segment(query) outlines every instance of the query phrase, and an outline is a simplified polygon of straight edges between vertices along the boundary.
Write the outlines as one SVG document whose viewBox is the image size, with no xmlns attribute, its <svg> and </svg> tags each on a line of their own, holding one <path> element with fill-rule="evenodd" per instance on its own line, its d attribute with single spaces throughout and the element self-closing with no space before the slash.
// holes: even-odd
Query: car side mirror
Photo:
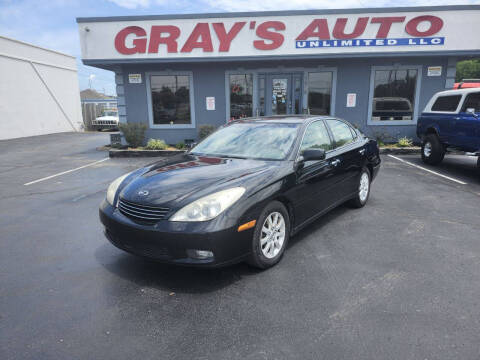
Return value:
<svg viewBox="0 0 480 360">
<path fill-rule="evenodd" d="M 304 162 L 308 161 L 319 160 L 324 160 L 326 157 L 326 153 L 324 149 L 305 149 L 302 154 L 303 160 Z"/>
<path fill-rule="evenodd" d="M 477 109 L 474 108 L 467 108 L 466 111 L 466 113 L 472 115 L 476 118 L 478 119 L 478 115 L 477 115 L 475 110 Z"/>
</svg>

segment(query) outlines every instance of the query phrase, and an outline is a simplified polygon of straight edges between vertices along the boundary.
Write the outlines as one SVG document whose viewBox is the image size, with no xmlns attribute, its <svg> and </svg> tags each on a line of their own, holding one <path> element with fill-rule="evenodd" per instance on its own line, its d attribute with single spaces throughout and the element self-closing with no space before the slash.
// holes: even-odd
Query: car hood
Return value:
<svg viewBox="0 0 480 360">
<path fill-rule="evenodd" d="M 121 190 L 120 197 L 128 201 L 150 205 L 170 207 L 176 207 L 195 200 L 201 197 L 226 188 L 238 186 L 248 187 L 249 182 L 261 175 L 267 179 L 272 170 L 279 167 L 279 162 L 244 159 L 236 159 L 207 156 L 199 156 L 188 154 L 181 154 L 159 162 L 145 168 Z M 258 179 L 254 182 L 258 184 Z"/>
</svg>

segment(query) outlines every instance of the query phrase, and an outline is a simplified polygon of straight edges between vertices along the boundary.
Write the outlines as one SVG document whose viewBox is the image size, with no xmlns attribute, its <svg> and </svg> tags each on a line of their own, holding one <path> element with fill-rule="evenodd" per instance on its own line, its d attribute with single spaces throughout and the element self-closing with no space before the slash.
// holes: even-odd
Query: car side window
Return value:
<svg viewBox="0 0 480 360">
<path fill-rule="evenodd" d="M 432 106 L 431 111 L 436 111 L 455 112 L 460 101 L 461 97 L 461 95 L 452 95 L 450 96 L 441 96 L 437 98 L 435 102 Z"/>
<path fill-rule="evenodd" d="M 480 92 L 478 93 L 472 93 L 467 95 L 462 108 L 462 112 L 466 112 L 466 109 L 470 108 L 474 108 L 476 113 L 480 111 Z"/>
<path fill-rule="evenodd" d="M 354 138 L 351 131 L 349 126 L 343 122 L 338 120 L 330 119 L 326 120 L 332 132 L 335 143 L 336 148 L 350 143 L 354 141 Z"/>
<path fill-rule="evenodd" d="M 326 151 L 331 150 L 333 147 L 326 127 L 323 121 L 316 121 L 309 125 L 306 130 L 300 147 L 300 154 L 307 149 L 323 149 Z"/>
</svg>

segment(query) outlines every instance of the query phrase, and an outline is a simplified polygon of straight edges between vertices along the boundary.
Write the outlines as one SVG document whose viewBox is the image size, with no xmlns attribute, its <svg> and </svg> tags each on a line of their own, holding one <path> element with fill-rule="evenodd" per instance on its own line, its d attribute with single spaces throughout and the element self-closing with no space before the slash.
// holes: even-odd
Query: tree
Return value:
<svg viewBox="0 0 480 360">
<path fill-rule="evenodd" d="M 464 79 L 480 79 L 480 59 L 475 59 L 471 60 L 467 60 L 461 61 L 457 63 L 456 72 L 456 82 L 460 82 Z"/>
</svg>

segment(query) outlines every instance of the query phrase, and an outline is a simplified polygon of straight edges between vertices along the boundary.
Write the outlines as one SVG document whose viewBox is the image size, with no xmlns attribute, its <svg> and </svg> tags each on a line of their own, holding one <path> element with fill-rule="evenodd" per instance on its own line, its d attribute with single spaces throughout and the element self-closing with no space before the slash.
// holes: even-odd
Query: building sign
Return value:
<svg viewBox="0 0 480 360">
<path fill-rule="evenodd" d="M 391 52 L 476 50 L 480 49 L 480 37 L 476 36 L 476 30 L 480 14 L 480 10 L 459 10 L 425 12 L 409 11 L 394 13 L 386 13 L 338 14 L 286 15 L 256 16 L 215 18 L 209 17 L 198 19 L 178 18 L 139 20 L 135 17 L 130 20 L 112 18 L 107 21 L 83 19 L 78 19 L 83 59 L 161 59 L 258 56 L 296 55 Z M 458 19 L 461 19 L 462 26 L 458 27 Z"/>
<path fill-rule="evenodd" d="M 427 76 L 441 76 L 442 70 L 442 66 L 429 66 L 427 70 Z"/>
<path fill-rule="evenodd" d="M 138 84 L 142 83 L 142 81 L 141 74 L 130 74 L 128 75 L 129 83 L 133 83 Z"/>
<path fill-rule="evenodd" d="M 347 96 L 347 101 L 346 106 L 349 107 L 355 107 L 356 105 L 356 100 L 357 94 L 355 93 L 348 93 Z"/>
</svg>

